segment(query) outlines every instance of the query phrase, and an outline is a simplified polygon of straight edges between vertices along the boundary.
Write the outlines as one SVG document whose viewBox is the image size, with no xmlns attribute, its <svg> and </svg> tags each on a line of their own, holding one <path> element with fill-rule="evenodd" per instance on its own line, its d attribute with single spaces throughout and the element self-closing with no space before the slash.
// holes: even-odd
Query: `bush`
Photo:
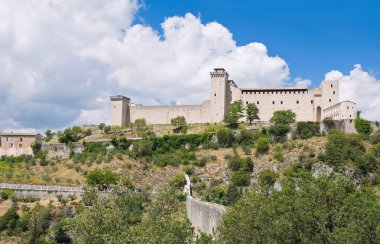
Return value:
<svg viewBox="0 0 380 244">
<path fill-rule="evenodd" d="M 262 154 L 266 153 L 269 149 L 269 147 L 270 141 L 268 137 L 265 137 L 263 136 L 259 138 L 258 139 L 255 144 L 256 151 L 258 154 Z"/>
<path fill-rule="evenodd" d="M 295 123 L 296 115 L 295 113 L 290 110 L 279 110 L 274 112 L 272 118 L 271 116 L 270 122 L 276 125 L 289 125 Z"/>
<path fill-rule="evenodd" d="M 173 187 L 180 188 L 185 186 L 186 184 L 186 180 L 183 174 L 180 173 L 173 177 L 174 178 L 170 180 L 169 185 Z"/>
<path fill-rule="evenodd" d="M 275 172 L 268 169 L 264 169 L 266 170 L 262 170 L 259 175 L 259 184 L 262 186 L 273 186 L 275 184 L 276 180 L 276 174 Z"/>
<path fill-rule="evenodd" d="M 318 122 L 312 122 L 308 121 L 310 122 L 297 122 L 297 128 L 296 132 L 297 136 L 298 137 L 302 139 L 307 139 L 320 134 L 320 123 Z"/>
<path fill-rule="evenodd" d="M 16 227 L 16 223 L 19 219 L 19 215 L 17 214 L 17 210 L 16 206 L 12 206 L 12 207 L 8 209 L 6 213 L 2 216 L 0 218 L 0 231 L 2 231 L 8 228 L 10 229 L 14 229 Z"/>
<path fill-rule="evenodd" d="M 286 141 L 288 132 L 290 131 L 290 126 L 286 124 L 274 124 L 276 125 L 271 125 L 269 128 L 269 133 L 274 142 L 282 142 Z"/>
<path fill-rule="evenodd" d="M 95 169 L 91 171 L 89 171 L 86 175 L 86 181 L 88 185 L 93 186 L 101 187 L 102 191 L 103 190 L 107 188 L 111 185 L 116 184 L 118 181 L 118 176 L 110 170 L 105 170 Z"/>
<path fill-rule="evenodd" d="M 273 158 L 278 161 L 281 162 L 285 161 L 284 160 L 284 157 L 281 151 L 275 151 L 273 155 Z"/>
<path fill-rule="evenodd" d="M 248 186 L 250 183 L 250 173 L 240 170 L 239 171 L 235 171 L 232 175 L 231 180 L 231 184 L 238 187 Z"/>
<path fill-rule="evenodd" d="M 328 131 L 335 128 L 335 123 L 333 119 L 329 117 L 327 117 L 323 119 L 323 122 L 324 126 L 326 129 Z"/>
<path fill-rule="evenodd" d="M 364 136 L 369 137 L 372 132 L 372 127 L 369 121 L 361 118 L 356 118 L 355 121 L 355 128 L 358 133 Z"/>
<path fill-rule="evenodd" d="M 178 132 L 185 133 L 186 133 L 188 128 L 186 120 L 184 116 L 178 116 L 176 117 L 171 119 L 171 125 L 173 125 L 175 127 L 173 131 L 175 132 L 173 133 L 180 133 Z"/>
<path fill-rule="evenodd" d="M 380 143 L 373 145 L 371 149 L 371 151 L 375 157 L 380 158 Z"/>
<path fill-rule="evenodd" d="M 373 134 L 370 138 L 370 140 L 372 144 L 376 144 L 380 143 L 380 129 L 377 130 L 377 131 L 373 133 Z"/>
<path fill-rule="evenodd" d="M 223 147 L 231 147 L 234 142 L 235 142 L 235 138 L 232 130 L 228 128 L 223 128 L 225 127 L 221 128 L 217 131 L 217 136 L 219 145 Z"/>
<path fill-rule="evenodd" d="M 1 199 L 5 200 L 10 199 L 11 199 L 14 193 L 11 189 L 3 189 L 1 193 Z"/>
<path fill-rule="evenodd" d="M 194 168 L 192 167 L 186 166 L 188 167 L 184 167 L 184 169 L 183 169 L 186 174 L 191 175 L 193 174 L 194 170 Z"/>
</svg>

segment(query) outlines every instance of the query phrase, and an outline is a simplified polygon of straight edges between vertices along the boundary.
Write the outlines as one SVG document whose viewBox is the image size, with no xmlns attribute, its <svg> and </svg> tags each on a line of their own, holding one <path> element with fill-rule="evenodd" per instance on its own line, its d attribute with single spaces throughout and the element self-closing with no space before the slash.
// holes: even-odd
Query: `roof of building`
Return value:
<svg viewBox="0 0 380 244">
<path fill-rule="evenodd" d="M 0 136 L 33 136 L 42 135 L 38 133 L 31 133 L 15 132 L 0 132 Z"/>
<path fill-rule="evenodd" d="M 113 101 L 121 101 L 125 100 L 126 101 L 130 101 L 130 98 L 125 96 L 119 95 L 115 95 L 117 96 L 110 96 L 110 100 Z"/>
</svg>

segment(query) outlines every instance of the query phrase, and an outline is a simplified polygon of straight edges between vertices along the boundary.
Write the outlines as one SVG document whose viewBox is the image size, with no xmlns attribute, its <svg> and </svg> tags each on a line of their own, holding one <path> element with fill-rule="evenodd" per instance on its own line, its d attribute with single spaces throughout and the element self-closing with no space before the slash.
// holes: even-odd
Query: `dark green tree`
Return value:
<svg viewBox="0 0 380 244">
<path fill-rule="evenodd" d="M 276 125 L 289 125 L 295 123 L 296 115 L 295 113 L 290 110 L 279 110 L 274 112 L 272 118 L 271 116 L 270 122 Z"/>
<path fill-rule="evenodd" d="M 237 128 L 239 123 L 239 121 L 244 115 L 244 109 L 243 102 L 242 100 L 238 100 L 229 105 L 227 113 L 225 115 L 224 121 L 232 128 Z"/>
<path fill-rule="evenodd" d="M 182 133 L 186 133 L 187 131 L 188 126 L 187 125 L 186 118 L 183 116 L 178 116 L 176 117 L 171 119 L 171 125 L 175 126 L 173 131 L 176 133 L 180 132 Z"/>
<path fill-rule="evenodd" d="M 369 137 L 371 135 L 372 131 L 373 130 L 371 125 L 369 121 L 361 118 L 356 118 L 355 121 L 355 128 L 358 133 L 366 137 Z"/>
<path fill-rule="evenodd" d="M 260 119 L 258 115 L 259 114 L 259 110 L 256 105 L 257 104 L 251 103 L 250 102 L 247 106 L 246 110 L 247 116 L 247 122 L 251 125 L 254 120 L 258 120 Z"/>
</svg>

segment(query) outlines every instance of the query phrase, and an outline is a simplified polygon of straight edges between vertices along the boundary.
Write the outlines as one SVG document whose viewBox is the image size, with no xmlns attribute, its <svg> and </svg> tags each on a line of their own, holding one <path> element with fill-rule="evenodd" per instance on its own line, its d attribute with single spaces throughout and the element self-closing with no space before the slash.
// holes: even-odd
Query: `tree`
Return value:
<svg viewBox="0 0 380 244">
<path fill-rule="evenodd" d="M 344 176 L 321 176 L 314 179 L 309 172 L 304 172 L 302 178 L 285 177 L 282 182 L 282 190 L 278 191 L 273 189 L 269 194 L 260 188 L 242 196 L 235 204 L 231 206 L 221 222 L 219 240 L 223 243 L 378 243 L 379 239 L 380 207 L 373 193 L 361 188 L 356 188 L 354 182 Z"/>
<path fill-rule="evenodd" d="M 258 115 L 259 111 L 259 110 L 255 104 L 253 103 L 249 103 L 247 106 L 246 110 L 247 116 L 247 122 L 251 125 L 254 120 L 258 120 L 260 119 Z"/>
<path fill-rule="evenodd" d="M 270 122 L 276 125 L 280 125 L 278 124 L 285 125 L 289 125 L 295 123 L 296 115 L 295 113 L 290 110 L 279 110 L 274 112 L 272 117 L 270 120 Z"/>
<path fill-rule="evenodd" d="M 235 138 L 232 130 L 228 128 L 223 127 L 219 129 L 216 134 L 217 135 L 218 143 L 220 146 L 225 147 L 231 147 L 235 140 Z"/>
<path fill-rule="evenodd" d="M 238 100 L 229 105 L 227 113 L 225 115 L 224 121 L 232 128 L 237 128 L 239 121 L 244 115 L 243 110 L 243 102 L 242 100 Z"/>
<path fill-rule="evenodd" d="M 171 125 L 173 125 L 175 127 L 173 131 L 175 132 L 173 133 L 179 133 L 177 132 L 186 133 L 187 131 L 187 125 L 186 118 L 183 116 L 178 116 L 176 117 L 171 119 Z"/>
<path fill-rule="evenodd" d="M 89 171 L 86 175 L 86 181 L 88 185 L 93 186 L 97 186 L 100 190 L 108 189 L 110 185 L 112 185 L 116 184 L 118 180 L 118 176 L 110 170 L 105 170 L 95 169 L 91 171 Z"/>
<path fill-rule="evenodd" d="M 130 243 L 129 234 L 131 228 L 140 222 L 142 218 L 142 201 L 140 197 L 132 194 L 128 191 L 118 191 L 106 198 L 99 198 L 92 207 L 86 209 L 74 217 L 76 218 L 69 219 L 66 227 L 71 238 L 76 243 Z"/>
<path fill-rule="evenodd" d="M 185 205 L 179 200 L 181 199 L 175 191 L 171 189 L 166 189 L 160 193 L 153 203 L 146 219 L 131 232 L 131 243 L 191 243 L 194 233 L 190 223 L 186 216 Z"/>
<path fill-rule="evenodd" d="M 44 138 L 46 142 L 50 142 L 53 137 L 54 137 L 55 133 L 50 130 L 46 130 L 45 133 L 45 138 Z"/>
<path fill-rule="evenodd" d="M 369 137 L 371 135 L 372 131 L 373 130 L 371 125 L 369 121 L 361 118 L 356 118 L 355 121 L 355 128 L 358 133 L 366 137 Z"/>
</svg>

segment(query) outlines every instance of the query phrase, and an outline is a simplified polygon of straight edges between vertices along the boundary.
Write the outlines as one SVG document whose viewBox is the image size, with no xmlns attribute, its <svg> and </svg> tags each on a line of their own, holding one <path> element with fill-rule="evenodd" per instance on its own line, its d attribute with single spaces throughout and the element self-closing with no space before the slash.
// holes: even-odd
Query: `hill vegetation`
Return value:
<svg viewBox="0 0 380 244">
<path fill-rule="evenodd" d="M 0 177 L 3 182 L 85 185 L 87 190 L 82 197 L 60 197 L 47 202 L 37 198 L 20 198 L 8 190 L 2 192 L 2 203 L 8 206 L 0 219 L 1 238 L 9 241 L 26 240 L 31 243 L 189 243 L 195 240 L 199 243 L 280 243 L 376 243 L 380 241 L 380 207 L 379 202 L 380 166 L 380 130 L 370 132 L 365 121 L 357 122 L 359 134 L 343 134 L 326 121 L 329 130 L 327 135 L 321 135 L 318 122 L 295 122 L 295 115 L 290 111 L 279 111 L 274 114 L 271 127 L 261 127 L 248 124 L 206 125 L 187 125 L 183 118 L 176 118 L 171 126 L 150 126 L 142 119 L 124 128 L 101 125 L 97 128 L 71 128 L 59 133 L 50 132 L 47 144 L 58 140 L 69 145 L 78 142 L 83 143 L 83 150 L 79 152 L 72 151 L 69 159 L 48 158 L 46 153 L 37 145 L 35 157 L 2 157 L 0 161 Z M 186 215 L 185 198 L 181 191 L 185 183 L 184 173 L 189 175 L 192 183 L 194 196 L 203 200 L 227 206 L 228 210 L 219 227 L 215 240 L 205 235 L 196 235 Z M 111 190 L 107 198 L 102 192 Z"/>
</svg>

